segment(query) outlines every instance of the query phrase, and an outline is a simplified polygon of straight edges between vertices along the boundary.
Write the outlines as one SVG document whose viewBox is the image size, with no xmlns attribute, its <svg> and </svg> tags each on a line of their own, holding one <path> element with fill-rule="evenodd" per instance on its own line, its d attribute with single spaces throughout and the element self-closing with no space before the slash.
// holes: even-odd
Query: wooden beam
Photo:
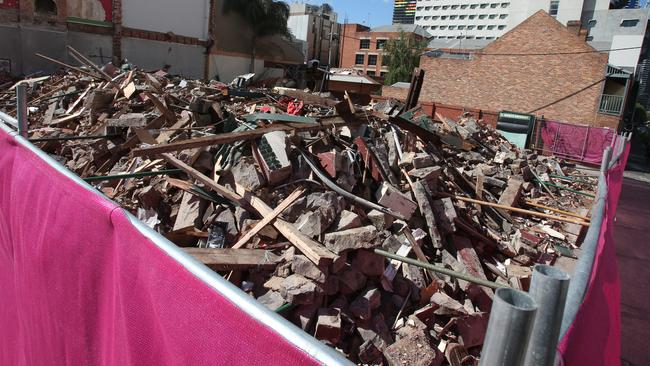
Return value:
<svg viewBox="0 0 650 366">
<path fill-rule="evenodd" d="M 59 65 L 61 66 L 94 78 L 98 79 L 102 79 L 102 78 L 96 75 L 79 68 L 46 56 L 38 53 L 35 53 L 35 55 L 49 61 Z"/>
<path fill-rule="evenodd" d="M 197 170 L 183 162 L 179 159 L 170 154 L 162 154 L 163 159 L 185 172 L 190 176 L 196 179 L 212 190 L 229 200 L 243 206 L 247 206 L 247 202 L 244 201 L 242 197 L 223 186 L 218 184 L 214 181 Z"/>
<path fill-rule="evenodd" d="M 271 270 L 275 268 L 281 259 L 281 257 L 267 250 L 259 249 L 239 249 L 223 248 L 219 249 L 207 248 L 182 248 L 185 253 L 189 254 L 209 267 L 218 271 L 241 270 L 256 268 Z"/>
<path fill-rule="evenodd" d="M 448 194 L 442 192 L 438 192 L 439 195 L 453 198 L 457 200 L 473 203 L 479 204 L 485 206 L 501 209 L 518 213 L 530 216 L 540 217 L 552 220 L 577 224 L 585 226 L 589 226 L 590 223 L 580 220 L 546 214 L 534 211 L 512 207 L 484 201 L 477 200 L 465 197 Z"/>
<path fill-rule="evenodd" d="M 301 132 L 316 131 L 334 127 L 341 127 L 348 124 L 339 117 L 330 121 L 317 124 L 291 123 L 275 124 L 266 127 L 248 131 L 226 133 L 212 136 L 208 136 L 184 140 L 142 148 L 134 149 L 130 152 L 132 157 L 147 156 L 176 151 L 201 147 L 232 143 L 239 141 L 252 140 L 258 138 L 267 133 L 277 131 L 283 131 L 288 132 L 292 131 Z"/>
<path fill-rule="evenodd" d="M 151 100 L 157 110 L 162 113 L 162 114 L 169 123 L 175 124 L 177 121 L 175 113 L 170 110 L 155 96 L 148 91 L 143 91 L 144 95 Z"/>
<path fill-rule="evenodd" d="M 547 210 L 555 212 L 563 215 L 568 216 L 579 218 L 586 221 L 590 221 L 590 218 L 578 214 L 563 210 L 544 205 L 534 202 L 530 200 L 524 200 L 525 204 L 530 206 Z"/>
<path fill-rule="evenodd" d="M 328 250 L 323 246 L 301 232 L 292 224 L 281 219 L 277 218 L 273 224 L 276 229 L 299 250 L 313 262 L 318 266 L 325 265 L 329 265 L 335 259 L 336 255 Z M 265 202 L 248 192 L 241 186 L 235 183 L 237 193 L 243 196 L 245 200 L 249 202 L 263 217 L 271 215 L 273 211 Z"/>
<path fill-rule="evenodd" d="M 242 247 L 251 239 L 261 230 L 268 225 L 279 215 L 288 207 L 300 197 L 306 191 L 300 187 L 294 191 L 279 204 L 273 211 L 270 215 L 265 215 L 263 219 L 259 222 L 250 230 L 243 236 L 239 240 L 236 244 L 232 246 L 233 249 L 237 249 Z"/>
<path fill-rule="evenodd" d="M 85 64 L 100 74 L 107 81 L 112 84 L 114 84 L 111 77 L 105 72 L 82 54 L 78 51 L 72 47 L 68 45 L 66 47 L 73 57 L 77 59 L 81 63 Z"/>
<path fill-rule="evenodd" d="M 173 156 L 169 154 L 162 154 L 163 158 L 171 164 L 184 171 L 190 176 L 200 181 L 208 188 L 228 199 L 245 207 L 251 207 L 259 213 L 261 217 L 269 216 L 274 212 L 266 203 L 259 198 L 246 191 L 242 186 L 235 184 L 237 192 L 233 192 Z M 320 244 L 299 231 L 293 224 L 280 219 L 276 219 L 273 224 L 276 229 L 305 255 L 318 266 L 324 265 L 328 265 L 336 258 L 335 254 L 329 251 Z"/>
</svg>

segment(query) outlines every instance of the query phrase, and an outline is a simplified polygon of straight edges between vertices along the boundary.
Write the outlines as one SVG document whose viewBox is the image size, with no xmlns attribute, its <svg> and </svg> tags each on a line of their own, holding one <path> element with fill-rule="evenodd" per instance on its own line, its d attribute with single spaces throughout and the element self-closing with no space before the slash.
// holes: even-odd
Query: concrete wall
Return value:
<svg viewBox="0 0 650 366">
<path fill-rule="evenodd" d="M 203 78 L 205 58 L 204 52 L 205 48 L 201 46 L 189 45 L 132 38 L 126 37 L 122 39 L 122 54 L 125 59 L 146 70 L 157 70 L 167 65 L 171 66 L 169 70 L 171 74 L 183 75 L 189 78 Z"/>
<path fill-rule="evenodd" d="M 220 81 L 227 83 L 231 82 L 236 77 L 249 72 L 250 58 L 248 57 L 231 56 L 223 55 L 210 55 L 210 78 L 216 78 L 217 76 Z M 264 61 L 256 58 L 254 67 L 256 75 L 264 72 Z"/>
<path fill-rule="evenodd" d="M 650 9 L 617 9 L 619 10 L 598 11 L 594 11 L 583 14 L 583 27 L 588 28 L 588 36 L 589 44 L 595 48 L 603 50 L 620 48 L 639 47 L 643 45 L 645 36 L 647 31 L 648 17 L 650 13 Z M 641 48 L 638 49 L 610 52 L 610 63 L 616 66 L 636 67 L 639 61 L 639 57 L 641 52 Z M 632 27 L 621 27 L 622 21 L 627 19 L 639 19 L 638 23 Z"/>
<path fill-rule="evenodd" d="M 73 65 L 78 65 L 77 61 L 68 56 L 65 47 L 70 44 L 97 64 L 103 64 L 109 62 L 112 56 L 112 45 L 110 36 L 74 32 L 60 31 L 38 28 L 10 26 L 0 26 L 0 59 L 8 59 L 11 63 L 11 71 L 13 75 L 28 75 L 38 73 L 48 74 L 56 71 L 61 68 L 55 64 L 35 56 L 34 53 L 40 53 Z"/>
<path fill-rule="evenodd" d="M 123 26 L 126 27 L 160 32 L 165 33 L 170 32 L 179 35 L 197 38 L 204 40 L 208 38 L 208 26 L 209 0 L 186 0 L 182 1 L 174 0 L 157 0 L 153 1 L 133 0 L 122 0 L 123 14 Z"/>
</svg>

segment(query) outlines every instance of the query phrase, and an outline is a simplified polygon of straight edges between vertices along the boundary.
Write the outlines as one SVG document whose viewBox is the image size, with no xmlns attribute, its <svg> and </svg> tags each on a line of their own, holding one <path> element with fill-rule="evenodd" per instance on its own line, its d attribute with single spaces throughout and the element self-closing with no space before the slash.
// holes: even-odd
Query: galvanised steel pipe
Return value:
<svg viewBox="0 0 650 366">
<path fill-rule="evenodd" d="M 564 337 L 568 329 L 573 322 L 578 311 L 583 301 L 586 290 L 591 274 L 600 236 L 601 228 L 603 222 L 607 197 L 607 185 L 605 175 L 609 165 L 611 154 L 611 148 L 607 147 L 604 152 L 600 170 L 598 187 L 594 205 L 592 211 L 592 217 L 589 228 L 582 245 L 582 254 L 577 263 L 569 286 L 564 314 L 561 329 L 560 338 Z"/>
<path fill-rule="evenodd" d="M 18 129 L 19 135 L 25 138 L 28 136 L 28 108 L 26 98 L 26 87 L 24 83 L 21 83 L 16 86 L 16 92 L 17 108 L 16 113 L 18 124 Z"/>
<path fill-rule="evenodd" d="M 529 294 L 539 306 L 536 316 L 524 364 L 526 366 L 550 366 L 554 364 L 559 336 L 570 278 L 568 274 L 562 270 L 551 266 L 537 264 L 533 270 L 532 281 Z"/>
<path fill-rule="evenodd" d="M 480 366 L 521 366 L 524 361 L 528 344 L 538 307 L 536 303 L 530 295 L 524 292 L 512 289 L 501 288 L 496 290 L 492 307 L 480 362 Z"/>
</svg>

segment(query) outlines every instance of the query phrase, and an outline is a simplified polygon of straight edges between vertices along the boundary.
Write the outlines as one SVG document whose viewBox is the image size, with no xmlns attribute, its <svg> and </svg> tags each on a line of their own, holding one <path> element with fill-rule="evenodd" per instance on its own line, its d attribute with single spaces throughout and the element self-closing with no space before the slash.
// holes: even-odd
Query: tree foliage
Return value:
<svg viewBox="0 0 650 366">
<path fill-rule="evenodd" d="M 645 108 L 640 103 L 636 103 L 635 106 L 634 117 L 634 121 L 632 121 L 636 124 L 640 124 L 645 123 L 648 119 L 647 113 Z"/>
<path fill-rule="evenodd" d="M 251 45 L 252 43 L 250 72 L 254 72 L 254 61 L 256 54 L 256 45 L 259 38 L 276 35 L 290 36 L 290 32 L 287 26 L 287 22 L 290 11 L 289 7 L 286 2 L 273 0 L 225 0 L 224 11 L 226 13 L 233 12 L 239 14 L 249 26 L 252 30 Z"/>
<path fill-rule="evenodd" d="M 424 41 L 418 40 L 412 36 L 402 31 L 397 38 L 390 39 L 386 44 L 384 52 L 384 59 L 388 64 L 388 73 L 385 79 L 385 85 L 391 85 L 397 82 L 410 82 L 412 72 L 419 64 L 420 58 L 424 50 L 426 45 Z"/>
</svg>

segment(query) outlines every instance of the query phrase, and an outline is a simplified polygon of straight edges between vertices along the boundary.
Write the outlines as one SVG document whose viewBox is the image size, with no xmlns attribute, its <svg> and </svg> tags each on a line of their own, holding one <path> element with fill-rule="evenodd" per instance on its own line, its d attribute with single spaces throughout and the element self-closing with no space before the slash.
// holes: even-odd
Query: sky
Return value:
<svg viewBox="0 0 650 366">
<path fill-rule="evenodd" d="M 297 2 L 302 2 L 319 5 L 325 2 L 329 4 L 333 7 L 334 11 L 338 13 L 338 23 L 344 23 L 347 15 L 348 23 L 358 23 L 374 27 L 382 25 L 387 25 L 392 24 L 393 0 L 306 0 Z M 288 3 L 295 2 L 291 0 L 284 0 Z"/>
</svg>

